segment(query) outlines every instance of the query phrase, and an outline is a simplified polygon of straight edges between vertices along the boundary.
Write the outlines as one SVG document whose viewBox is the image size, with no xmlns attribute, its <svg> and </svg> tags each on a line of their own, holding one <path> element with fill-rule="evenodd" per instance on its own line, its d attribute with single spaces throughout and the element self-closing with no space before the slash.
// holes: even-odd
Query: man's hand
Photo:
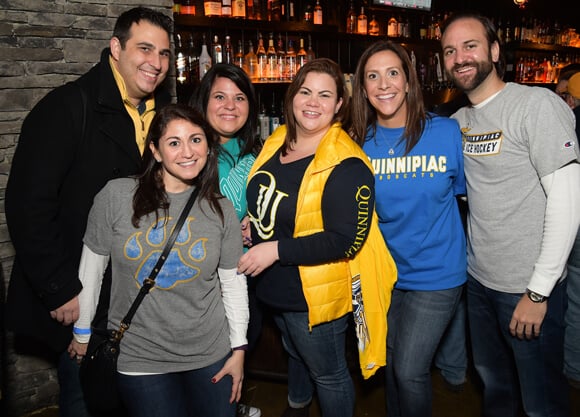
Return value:
<svg viewBox="0 0 580 417">
<path fill-rule="evenodd" d="M 528 297 L 527 294 L 523 294 L 514 311 L 509 326 L 509 328 L 511 335 L 520 339 L 531 339 L 540 335 L 541 325 L 546 314 L 548 301 L 537 303 L 532 302 Z"/>
<path fill-rule="evenodd" d="M 50 312 L 51 317 L 59 322 L 64 325 L 67 326 L 75 322 L 79 318 L 79 314 L 80 310 L 79 305 L 78 296 L 75 297 L 56 309 Z"/>
</svg>

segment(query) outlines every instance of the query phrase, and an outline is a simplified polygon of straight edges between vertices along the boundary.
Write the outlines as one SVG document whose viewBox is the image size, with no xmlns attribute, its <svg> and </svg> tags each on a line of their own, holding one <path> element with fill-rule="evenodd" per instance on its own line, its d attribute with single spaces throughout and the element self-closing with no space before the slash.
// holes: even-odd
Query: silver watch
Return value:
<svg viewBox="0 0 580 417">
<path fill-rule="evenodd" d="M 526 289 L 526 292 L 528 297 L 532 302 L 537 303 L 541 303 L 545 302 L 548 298 L 548 297 L 542 295 L 528 289 Z"/>
</svg>

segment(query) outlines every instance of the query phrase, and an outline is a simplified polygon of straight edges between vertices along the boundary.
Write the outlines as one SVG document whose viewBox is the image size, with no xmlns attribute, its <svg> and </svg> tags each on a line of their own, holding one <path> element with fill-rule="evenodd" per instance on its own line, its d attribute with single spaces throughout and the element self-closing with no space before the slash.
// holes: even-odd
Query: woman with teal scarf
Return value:
<svg viewBox="0 0 580 417">
<path fill-rule="evenodd" d="M 190 99 L 190 105 L 205 114 L 207 121 L 219 135 L 221 147 L 218 162 L 220 192 L 232 202 L 241 223 L 247 212 L 246 193 L 246 185 L 248 174 L 260 149 L 260 144 L 256 137 L 258 107 L 255 93 L 252 83 L 243 70 L 235 65 L 221 63 L 213 65 L 203 78 L 199 86 Z M 261 331 L 261 313 L 256 300 L 253 279 L 248 284 L 250 311 L 250 323 L 248 327 L 248 341 L 250 350 L 255 344 Z M 238 407 L 238 417 L 260 417 L 261 413 L 259 409 L 241 404 Z"/>
</svg>

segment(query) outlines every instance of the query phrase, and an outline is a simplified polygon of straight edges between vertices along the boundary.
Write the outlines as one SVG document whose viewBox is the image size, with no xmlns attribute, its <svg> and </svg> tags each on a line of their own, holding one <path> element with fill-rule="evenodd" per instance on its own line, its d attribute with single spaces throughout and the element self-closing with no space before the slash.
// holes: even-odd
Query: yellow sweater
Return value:
<svg viewBox="0 0 580 417">
<path fill-rule="evenodd" d="M 312 266 L 298 266 L 308 309 L 310 327 L 336 319 L 353 310 L 354 303 L 356 331 L 359 341 L 359 359 L 363 377 L 368 378 L 374 374 L 378 368 L 386 364 L 386 346 L 387 326 L 386 315 L 390 304 L 391 294 L 396 278 L 396 266 L 386 246 L 378 225 L 378 220 L 373 208 L 367 208 L 368 215 L 372 214 L 371 228 L 365 242 L 353 258 Z M 320 142 L 313 160 L 307 168 L 298 195 L 294 236 L 299 237 L 323 231 L 321 204 L 323 190 L 332 169 L 345 159 L 353 157 L 359 158 L 371 169 L 369 160 L 360 147 L 348 136 L 339 123 L 335 123 Z M 286 126 L 281 126 L 267 140 L 250 173 L 249 178 L 280 149 L 286 136 Z M 363 214 L 368 190 L 361 190 L 358 201 Z M 355 292 L 352 288 L 359 288 L 363 291 L 361 304 L 361 291 Z"/>
</svg>

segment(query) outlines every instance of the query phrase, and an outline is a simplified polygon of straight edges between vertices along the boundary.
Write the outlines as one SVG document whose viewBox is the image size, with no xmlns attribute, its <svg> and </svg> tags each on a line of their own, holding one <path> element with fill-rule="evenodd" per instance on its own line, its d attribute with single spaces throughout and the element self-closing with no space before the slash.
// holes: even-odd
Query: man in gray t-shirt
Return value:
<svg viewBox="0 0 580 417">
<path fill-rule="evenodd" d="M 451 16 L 444 26 L 442 45 L 446 72 L 455 85 L 466 93 L 471 105 L 458 110 L 453 116 L 462 128 L 469 211 L 468 220 L 468 309 L 474 364 L 484 384 L 484 415 L 517 417 L 521 398 L 526 415 L 569 416 L 569 390 L 562 369 L 565 303 L 565 264 L 580 222 L 580 169 L 577 139 L 574 130 L 574 116 L 559 97 L 546 89 L 502 82 L 503 72 L 499 41 L 493 24 L 485 17 L 470 12 Z"/>
</svg>

